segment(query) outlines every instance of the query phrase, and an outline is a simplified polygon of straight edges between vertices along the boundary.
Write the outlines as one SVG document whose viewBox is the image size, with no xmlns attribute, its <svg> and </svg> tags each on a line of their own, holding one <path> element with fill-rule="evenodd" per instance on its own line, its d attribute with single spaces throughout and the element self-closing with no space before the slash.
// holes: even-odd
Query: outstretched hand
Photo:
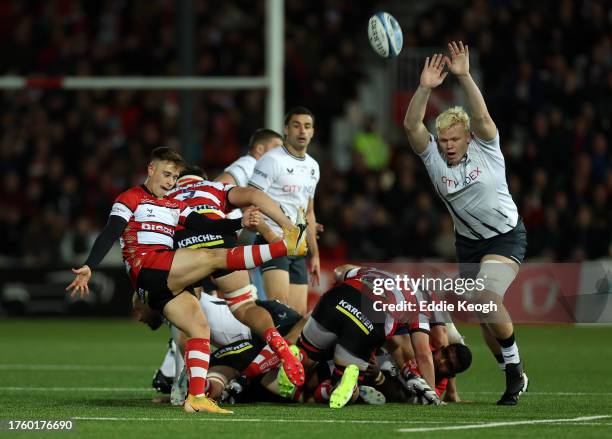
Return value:
<svg viewBox="0 0 612 439">
<path fill-rule="evenodd" d="M 256 228 L 261 221 L 261 214 L 258 207 L 251 206 L 243 211 L 242 224 L 243 227 L 252 230 Z"/>
<path fill-rule="evenodd" d="M 431 58 L 427 57 L 425 63 L 420 79 L 420 86 L 428 88 L 434 88 L 440 85 L 444 80 L 448 74 L 448 72 L 443 72 L 447 57 L 446 57 L 441 54 L 434 54 Z"/>
<path fill-rule="evenodd" d="M 71 298 L 75 298 L 77 294 L 80 294 L 80 298 L 84 298 L 89 294 L 88 281 L 90 280 L 92 273 L 90 267 L 85 265 L 78 269 L 72 269 L 72 271 L 76 276 L 74 280 L 65 290 L 71 292 Z"/>
<path fill-rule="evenodd" d="M 467 44 L 464 46 L 461 40 L 459 43 L 452 41 L 448 45 L 451 56 L 451 58 L 445 57 L 445 61 L 448 66 L 448 68 L 454 75 L 459 76 L 463 76 L 469 74 L 469 49 Z"/>
</svg>

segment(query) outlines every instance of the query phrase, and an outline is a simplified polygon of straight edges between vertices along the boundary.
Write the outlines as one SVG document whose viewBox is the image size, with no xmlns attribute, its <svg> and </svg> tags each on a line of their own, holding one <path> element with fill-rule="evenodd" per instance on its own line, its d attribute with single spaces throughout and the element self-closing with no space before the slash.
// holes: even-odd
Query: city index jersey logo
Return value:
<svg viewBox="0 0 612 439">
<path fill-rule="evenodd" d="M 175 231 L 173 228 L 157 224 L 141 223 L 141 230 L 146 231 L 160 232 L 170 236 L 174 236 Z"/>
<path fill-rule="evenodd" d="M 290 174 L 293 174 L 294 170 L 295 169 L 291 168 L 293 169 L 287 168 L 287 172 Z"/>
<path fill-rule="evenodd" d="M 314 192 L 314 186 L 304 186 L 296 184 L 292 184 L 294 185 L 285 185 L 281 188 L 283 192 L 294 193 L 304 192 L 308 194 L 313 194 Z"/>
<path fill-rule="evenodd" d="M 462 187 L 468 186 L 470 184 L 475 181 L 482 172 L 478 166 L 466 175 L 463 182 L 446 176 L 442 176 L 441 179 L 442 184 L 448 188 L 455 189 L 461 186 Z"/>
</svg>

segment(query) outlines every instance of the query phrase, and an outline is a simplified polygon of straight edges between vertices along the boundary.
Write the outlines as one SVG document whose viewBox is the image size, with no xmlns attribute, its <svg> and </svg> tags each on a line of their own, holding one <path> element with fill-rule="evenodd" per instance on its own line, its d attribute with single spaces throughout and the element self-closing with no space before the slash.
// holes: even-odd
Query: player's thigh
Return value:
<svg viewBox="0 0 612 439">
<path fill-rule="evenodd" d="M 250 281 L 248 271 L 244 270 L 238 270 L 230 273 L 224 276 L 214 278 L 214 283 L 217 285 L 218 289 L 221 293 L 231 292 L 243 287 L 249 285 Z"/>
<path fill-rule="evenodd" d="M 190 338 L 196 337 L 199 338 L 210 338 L 210 329 L 205 316 L 196 297 L 188 292 L 184 292 L 177 295 L 164 306 L 163 313 L 167 320 L 183 332 Z"/>
<path fill-rule="evenodd" d="M 289 289 L 288 304 L 294 309 L 302 315 L 306 314 L 307 308 L 308 282 L 308 272 L 305 257 L 288 257 L 289 263 L 289 280 L 290 284 Z"/>
<path fill-rule="evenodd" d="M 287 300 L 287 305 L 296 311 L 301 315 L 305 315 L 307 311 L 307 305 L 308 285 L 294 284 L 289 284 L 289 290 Z"/>
<path fill-rule="evenodd" d="M 195 249 L 183 248 L 176 250 L 168 278 L 168 288 L 174 292 L 178 292 L 191 285 L 198 282 L 218 268 L 223 268 L 225 263 L 226 253 L 226 249 Z"/>
<path fill-rule="evenodd" d="M 289 275 L 288 271 L 280 269 L 272 269 L 263 271 L 262 276 L 263 278 L 266 297 L 271 300 L 278 300 L 283 303 L 287 303 L 287 299 L 289 291 Z"/>
</svg>

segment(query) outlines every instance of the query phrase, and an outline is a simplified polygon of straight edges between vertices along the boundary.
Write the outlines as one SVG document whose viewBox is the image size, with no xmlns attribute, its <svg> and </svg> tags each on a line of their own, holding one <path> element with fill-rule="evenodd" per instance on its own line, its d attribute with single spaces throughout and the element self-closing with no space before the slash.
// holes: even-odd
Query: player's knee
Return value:
<svg viewBox="0 0 612 439">
<path fill-rule="evenodd" d="M 497 260 L 487 260 L 482 263 L 477 279 L 482 281 L 482 285 L 481 289 L 492 293 L 499 297 L 503 297 L 511 284 L 517 275 L 515 268 L 508 264 Z M 475 301 L 476 300 L 484 295 L 477 292 L 473 296 Z"/>
<path fill-rule="evenodd" d="M 231 312 L 235 314 L 239 313 L 245 309 L 247 304 L 253 304 L 257 297 L 257 289 L 255 285 L 249 284 L 231 292 L 223 294 L 225 299 Z"/>
</svg>

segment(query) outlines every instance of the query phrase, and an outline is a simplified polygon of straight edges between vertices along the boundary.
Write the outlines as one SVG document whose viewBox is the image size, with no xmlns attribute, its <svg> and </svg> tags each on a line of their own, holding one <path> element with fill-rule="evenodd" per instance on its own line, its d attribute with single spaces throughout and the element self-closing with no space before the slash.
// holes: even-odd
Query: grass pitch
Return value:
<svg viewBox="0 0 612 439">
<path fill-rule="evenodd" d="M 522 397 L 518 407 L 497 407 L 495 403 L 503 391 L 504 377 L 487 350 L 477 327 L 460 327 L 474 353 L 473 367 L 459 378 L 459 392 L 466 402 L 439 407 L 429 407 L 389 404 L 382 406 L 357 405 L 334 411 L 325 406 L 285 404 L 234 405 L 235 415 L 188 415 L 176 407 L 155 405 L 149 401 L 157 394 L 150 388 L 151 377 L 161 362 L 169 333 L 163 330 L 153 333 L 143 326 L 129 320 L 2 320 L 0 326 L 0 435 L 11 437 L 39 436 L 52 437 L 133 437 L 266 438 L 283 437 L 368 438 L 421 436 L 436 437 L 472 437 L 479 434 L 488 437 L 612 437 L 612 327 L 522 326 L 517 328 L 517 341 L 531 381 L 530 391 Z M 8 420 L 73 420 L 73 432 L 8 432 Z"/>
</svg>

